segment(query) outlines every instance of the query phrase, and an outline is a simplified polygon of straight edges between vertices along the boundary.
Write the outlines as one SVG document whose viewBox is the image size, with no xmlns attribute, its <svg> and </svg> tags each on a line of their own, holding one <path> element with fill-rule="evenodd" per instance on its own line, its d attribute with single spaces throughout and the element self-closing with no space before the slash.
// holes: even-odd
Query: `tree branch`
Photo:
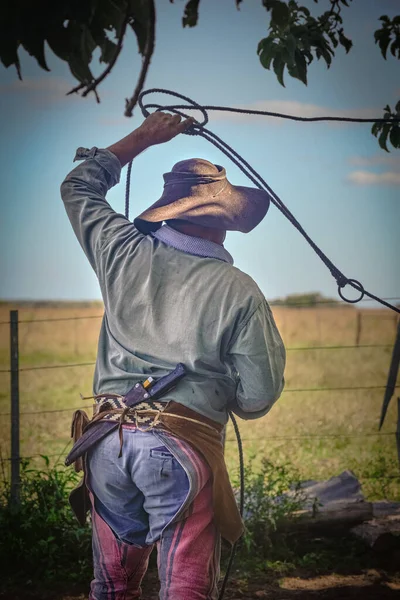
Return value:
<svg viewBox="0 0 400 600">
<path fill-rule="evenodd" d="M 138 101 L 138 98 L 143 88 L 154 50 L 155 44 L 155 32 L 156 14 L 154 0 L 148 0 L 149 9 L 149 13 L 147 33 L 146 48 L 144 54 L 142 66 L 138 81 L 132 97 L 130 99 L 126 99 L 125 111 L 124 116 L 131 117 L 133 109 Z"/>
<path fill-rule="evenodd" d="M 131 15 L 127 13 L 123 22 L 121 29 L 121 33 L 118 42 L 116 50 L 112 59 L 107 67 L 99 77 L 95 79 L 89 84 L 82 83 L 77 86 L 68 92 L 66 95 L 71 95 L 69 94 L 76 93 L 86 87 L 85 91 L 82 93 L 82 97 L 86 97 L 92 90 L 95 94 L 97 103 L 100 103 L 100 99 L 97 92 L 96 88 L 107 76 L 111 71 L 115 64 L 120 54 L 123 45 L 123 41 L 128 23 Z"/>
</svg>

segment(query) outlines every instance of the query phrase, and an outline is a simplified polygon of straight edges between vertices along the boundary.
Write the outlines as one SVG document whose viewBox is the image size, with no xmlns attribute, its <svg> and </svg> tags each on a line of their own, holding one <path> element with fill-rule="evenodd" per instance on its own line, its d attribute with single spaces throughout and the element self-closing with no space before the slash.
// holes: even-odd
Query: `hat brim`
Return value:
<svg viewBox="0 0 400 600">
<path fill-rule="evenodd" d="M 134 223 L 138 230 L 145 234 L 155 231 L 160 227 L 163 221 L 174 220 L 184 220 L 199 225 L 227 231 L 239 231 L 247 234 L 258 225 L 268 212 L 270 201 L 269 194 L 263 190 L 242 186 L 234 186 L 226 179 L 221 189 L 221 182 L 205 186 L 195 186 L 191 188 L 181 197 L 176 197 L 176 192 L 170 188 L 165 188 L 163 194 L 160 199 L 134 219 Z"/>
</svg>

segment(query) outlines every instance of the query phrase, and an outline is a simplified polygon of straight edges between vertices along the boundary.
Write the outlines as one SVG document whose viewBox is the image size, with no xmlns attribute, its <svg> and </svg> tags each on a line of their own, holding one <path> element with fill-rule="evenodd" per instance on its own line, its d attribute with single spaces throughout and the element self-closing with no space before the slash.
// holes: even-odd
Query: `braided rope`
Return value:
<svg viewBox="0 0 400 600">
<path fill-rule="evenodd" d="M 329 270 L 337 282 L 339 296 L 348 303 L 357 303 L 366 295 L 400 314 L 399 309 L 364 289 L 361 283 L 354 279 L 349 279 L 340 271 L 311 238 L 279 197 L 245 159 L 230 146 L 215 134 L 205 127 L 209 120 L 207 110 L 219 110 L 249 114 L 254 114 L 284 118 L 301 121 L 324 121 L 379 122 L 387 122 L 387 119 L 360 119 L 329 117 L 297 117 L 264 111 L 260 111 L 213 106 L 202 106 L 186 96 L 167 90 L 155 88 L 141 93 L 138 100 L 142 113 L 146 118 L 150 114 L 148 109 L 167 110 L 187 119 L 188 115 L 183 110 L 199 110 L 203 116 L 203 122 L 196 121 L 184 134 L 189 135 L 199 135 L 211 143 L 228 157 L 253 183 L 258 188 L 266 191 L 269 195 L 271 201 L 292 224 L 306 240 Z M 233 413 L 229 411 L 229 416 L 233 425 L 237 441 L 239 456 L 240 488 L 239 510 L 242 517 L 244 510 L 244 460 L 242 442 L 238 426 Z M 179 105 L 163 106 L 159 104 L 143 104 L 143 97 L 150 93 L 165 93 L 184 100 L 189 105 Z M 219 600 L 223 599 L 238 545 L 237 541 L 232 548 L 221 589 L 218 596 Z M 132 161 L 130 161 L 127 174 L 125 202 L 125 215 L 129 219 L 129 198 Z M 360 292 L 359 298 L 352 300 L 346 298 L 343 294 L 343 288 L 348 284 Z M 391 119 L 395 121 L 400 119 Z"/>
<path fill-rule="evenodd" d="M 186 96 L 173 91 L 157 88 L 143 91 L 137 101 L 144 117 L 150 116 L 149 109 L 164 110 L 177 114 L 184 118 L 188 118 L 187 110 L 198 110 L 202 115 L 202 121 L 197 121 L 183 134 L 200 136 L 207 140 L 228 157 L 250 180 L 256 187 L 267 192 L 271 201 L 299 232 L 329 270 L 336 281 L 338 286 L 338 293 L 341 299 L 349 303 L 357 303 L 366 296 L 400 314 L 400 309 L 365 289 L 361 282 L 353 278 L 349 278 L 335 265 L 312 239 L 292 213 L 279 197 L 266 182 L 241 155 L 214 133 L 205 127 L 209 120 L 207 110 L 226 111 L 245 114 L 269 116 L 290 119 L 300 121 L 346 121 L 363 123 L 368 122 L 400 122 L 398 118 L 386 119 L 369 119 L 338 117 L 297 117 L 274 112 L 215 106 L 203 106 Z M 176 97 L 186 102 L 186 105 L 163 105 L 156 103 L 144 104 L 143 100 L 145 96 L 152 93 L 161 93 Z M 129 197 L 132 160 L 128 167 L 125 202 L 125 215 L 129 216 Z M 343 288 L 348 285 L 359 292 L 359 297 L 353 300 L 346 297 L 343 292 Z"/>
</svg>

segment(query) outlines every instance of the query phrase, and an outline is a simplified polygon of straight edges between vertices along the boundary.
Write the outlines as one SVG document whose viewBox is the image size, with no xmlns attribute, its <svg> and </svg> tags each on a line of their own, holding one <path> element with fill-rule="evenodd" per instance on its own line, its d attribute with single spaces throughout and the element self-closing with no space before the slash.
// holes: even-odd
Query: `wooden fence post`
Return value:
<svg viewBox="0 0 400 600">
<path fill-rule="evenodd" d="M 11 385 L 11 479 L 10 502 L 14 504 L 19 504 L 20 498 L 20 439 L 19 408 L 19 356 L 18 333 L 18 310 L 10 310 L 10 363 Z"/>
</svg>

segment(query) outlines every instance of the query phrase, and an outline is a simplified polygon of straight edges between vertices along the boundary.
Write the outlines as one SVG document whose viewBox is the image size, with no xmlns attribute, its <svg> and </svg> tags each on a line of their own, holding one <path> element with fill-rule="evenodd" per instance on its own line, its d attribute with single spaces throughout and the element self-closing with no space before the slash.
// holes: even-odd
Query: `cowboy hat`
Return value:
<svg viewBox="0 0 400 600">
<path fill-rule="evenodd" d="M 163 221 L 178 219 L 187 221 L 199 225 L 223 230 L 238 231 L 248 233 L 259 224 L 268 211 L 270 200 L 268 193 L 261 189 L 232 185 L 227 179 L 225 169 L 206 160 L 197 158 L 193 158 L 176 163 L 170 172 L 163 175 L 164 181 L 164 191 L 159 200 L 134 219 L 134 223 L 138 230 L 145 234 L 155 231 L 161 226 Z"/>
</svg>

